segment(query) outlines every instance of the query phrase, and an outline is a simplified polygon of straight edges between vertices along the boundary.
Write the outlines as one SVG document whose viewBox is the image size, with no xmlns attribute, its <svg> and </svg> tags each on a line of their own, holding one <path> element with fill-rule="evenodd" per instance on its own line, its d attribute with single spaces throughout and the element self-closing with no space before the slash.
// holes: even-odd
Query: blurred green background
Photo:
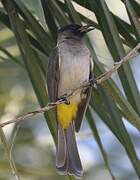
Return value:
<svg viewBox="0 0 140 180">
<path fill-rule="evenodd" d="M 37 115 L 18 124 L 9 125 L 3 128 L 5 134 L 9 143 L 13 142 L 13 147 L 12 154 L 15 161 L 18 172 L 22 180 L 49 180 L 68 179 L 65 177 L 58 175 L 55 169 L 55 146 L 43 115 Z M 36 97 L 27 73 L 24 67 L 22 59 L 13 32 L 7 28 L 4 24 L 0 22 L 0 122 L 2 122 L 13 119 L 17 116 L 34 110 L 40 107 Z M 98 146 L 86 121 L 84 121 L 80 132 L 77 136 L 78 147 L 85 173 L 84 180 L 108 180 L 112 179 L 106 167 Z M 137 180 L 138 178 L 135 173 L 131 163 L 122 147 L 117 139 L 102 121 L 97 112 L 93 111 L 93 115 L 103 144 L 108 156 L 110 167 L 116 179 L 121 180 Z M 100 61 L 105 67 L 107 69 L 112 66 L 113 62 L 112 58 L 106 45 L 103 36 L 99 30 L 89 33 L 89 37 Z M 41 1 L 37 0 L 19 0 L 23 2 L 30 11 L 43 26 L 46 31 L 48 31 L 43 13 L 43 9 L 41 6 Z M 0 180 L 11 180 L 15 179 L 12 174 L 3 144 L 1 142 L 0 147 Z M 112 11 L 126 22 L 130 23 L 125 7 L 119 0 L 107 0 L 106 2 L 110 10 Z M 123 118 L 125 125 L 128 130 L 137 152 L 138 157 L 140 158 L 140 143 L 139 141 L 140 135 L 136 128 L 134 127 Z M 140 89 L 140 55 L 130 62 L 138 88 Z M 78 6 L 76 10 L 78 10 L 90 19 L 95 19 L 94 14 Z M 113 79 L 124 94 L 122 86 L 119 79 L 118 75 L 114 72 Z M 47 58 L 42 54 L 40 55 L 46 67 L 47 62 Z M 4 53 L 3 49 L 5 49 L 14 57 L 10 57 Z M 125 45 L 126 53 L 131 48 Z"/>
</svg>

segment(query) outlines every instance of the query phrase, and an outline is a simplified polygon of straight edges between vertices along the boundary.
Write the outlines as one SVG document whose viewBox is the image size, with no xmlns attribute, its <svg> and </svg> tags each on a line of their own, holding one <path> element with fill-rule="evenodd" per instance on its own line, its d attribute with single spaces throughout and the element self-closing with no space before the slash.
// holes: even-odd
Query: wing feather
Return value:
<svg viewBox="0 0 140 180">
<path fill-rule="evenodd" d="M 60 78 L 59 67 L 59 60 L 58 49 L 56 46 L 56 49 L 55 47 L 50 55 L 48 65 L 47 79 L 48 93 L 50 102 L 55 102 L 57 100 L 58 90 L 59 76 Z"/>
</svg>

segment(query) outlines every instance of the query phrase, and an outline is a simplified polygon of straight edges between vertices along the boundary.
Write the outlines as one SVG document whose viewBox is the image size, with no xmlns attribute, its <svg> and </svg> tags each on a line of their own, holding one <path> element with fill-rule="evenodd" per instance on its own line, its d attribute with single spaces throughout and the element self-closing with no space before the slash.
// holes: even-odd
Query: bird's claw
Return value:
<svg viewBox="0 0 140 180">
<path fill-rule="evenodd" d="M 93 87 L 96 85 L 97 85 L 97 81 L 94 77 L 93 79 L 90 79 L 89 83 L 90 81 L 90 86 Z"/>
<path fill-rule="evenodd" d="M 65 102 L 64 103 L 67 105 L 70 105 L 70 101 L 68 99 L 68 95 L 66 94 L 62 96 L 58 99 Z"/>
</svg>

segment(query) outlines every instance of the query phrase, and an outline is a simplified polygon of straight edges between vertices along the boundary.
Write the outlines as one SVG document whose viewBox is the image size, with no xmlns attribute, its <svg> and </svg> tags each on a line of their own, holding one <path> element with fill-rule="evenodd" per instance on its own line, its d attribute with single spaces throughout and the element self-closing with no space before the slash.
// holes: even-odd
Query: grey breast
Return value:
<svg viewBox="0 0 140 180">
<path fill-rule="evenodd" d="M 84 82 L 89 80 L 90 66 L 90 53 L 88 49 L 83 41 L 70 40 L 66 40 L 58 44 L 59 54 L 60 77 L 58 89 L 58 95 L 60 96 L 64 94 L 65 93 L 69 93 L 69 91 L 83 84 Z"/>
</svg>

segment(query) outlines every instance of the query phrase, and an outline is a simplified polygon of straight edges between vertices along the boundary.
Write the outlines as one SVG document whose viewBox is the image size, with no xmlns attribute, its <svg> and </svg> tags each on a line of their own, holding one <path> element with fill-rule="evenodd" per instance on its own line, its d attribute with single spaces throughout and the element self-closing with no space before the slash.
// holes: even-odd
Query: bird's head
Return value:
<svg viewBox="0 0 140 180">
<path fill-rule="evenodd" d="M 65 26 L 64 26 L 58 30 L 58 36 L 65 37 L 67 39 L 72 38 L 77 38 L 75 37 L 80 38 L 81 38 L 88 32 L 95 29 L 92 25 L 86 25 L 84 26 L 76 24 L 70 24 Z"/>
</svg>

